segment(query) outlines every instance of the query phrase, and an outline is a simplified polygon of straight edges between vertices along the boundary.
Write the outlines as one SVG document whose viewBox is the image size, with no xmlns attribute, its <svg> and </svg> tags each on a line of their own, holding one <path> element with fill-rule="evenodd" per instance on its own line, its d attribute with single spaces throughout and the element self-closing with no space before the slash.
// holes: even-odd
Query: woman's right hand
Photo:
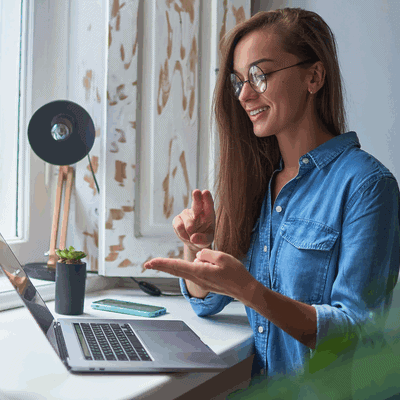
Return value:
<svg viewBox="0 0 400 400">
<path fill-rule="evenodd" d="M 208 190 L 201 191 L 197 189 L 192 192 L 192 205 L 190 209 L 186 209 L 173 219 L 173 227 L 175 232 L 179 238 L 192 252 L 196 253 L 202 249 L 210 246 L 214 240 L 215 228 L 215 220 L 216 220 L 212 195 Z"/>
</svg>

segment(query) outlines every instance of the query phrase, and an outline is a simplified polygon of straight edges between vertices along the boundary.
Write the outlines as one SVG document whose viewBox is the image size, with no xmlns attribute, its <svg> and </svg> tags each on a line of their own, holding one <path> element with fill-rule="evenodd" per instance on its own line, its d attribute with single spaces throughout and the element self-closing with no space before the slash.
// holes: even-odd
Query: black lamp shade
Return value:
<svg viewBox="0 0 400 400">
<path fill-rule="evenodd" d="M 32 150 L 44 161 L 54 165 L 71 165 L 83 159 L 89 152 L 93 146 L 95 137 L 95 130 L 93 122 L 86 110 L 77 104 L 70 101 L 62 100 L 58 100 L 47 104 L 38 109 L 31 118 L 28 128 L 28 137 Z M 70 136 L 62 140 L 57 140 L 53 138 L 52 129 L 56 123 L 60 123 L 67 127 L 70 132 Z"/>
</svg>

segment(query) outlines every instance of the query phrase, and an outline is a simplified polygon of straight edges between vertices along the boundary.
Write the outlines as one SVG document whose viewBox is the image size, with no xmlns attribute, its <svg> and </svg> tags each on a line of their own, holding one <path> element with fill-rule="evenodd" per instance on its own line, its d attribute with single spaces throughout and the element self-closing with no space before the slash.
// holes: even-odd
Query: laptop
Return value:
<svg viewBox="0 0 400 400">
<path fill-rule="evenodd" d="M 225 369 L 229 366 L 206 345 L 201 340 L 183 321 L 174 320 L 115 319 L 75 318 L 55 319 L 5 240 L 0 233 L 0 266 L 3 271 L 67 369 L 71 372 L 170 372 L 193 371 L 220 371 Z"/>
</svg>

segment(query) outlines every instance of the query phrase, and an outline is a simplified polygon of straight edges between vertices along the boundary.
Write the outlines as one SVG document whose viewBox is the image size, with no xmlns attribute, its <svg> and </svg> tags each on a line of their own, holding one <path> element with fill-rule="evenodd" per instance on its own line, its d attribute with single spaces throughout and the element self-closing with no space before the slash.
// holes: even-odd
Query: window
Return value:
<svg viewBox="0 0 400 400">
<path fill-rule="evenodd" d="M 37 256 L 37 250 L 40 246 L 40 242 L 46 237 L 38 227 L 47 215 L 40 220 L 33 228 L 36 235 L 28 235 L 29 223 L 29 211 L 34 203 L 35 191 L 29 194 L 30 187 L 34 188 L 37 177 L 43 174 L 43 163 L 36 163 L 30 168 L 31 155 L 27 138 L 27 127 L 31 110 L 31 83 L 33 27 L 33 2 L 29 0 L 0 0 L 0 86 L 2 90 L 0 98 L 0 146 L 1 150 L 0 165 L 0 232 L 10 245 L 22 264 L 31 261 L 40 261 L 32 258 Z M 0 311 L 9 308 L 18 306 L 21 302 L 7 278 L 0 272 Z M 40 291 L 46 300 L 54 296 L 54 284 L 44 281 L 35 281 L 35 285 L 40 286 Z"/>
<path fill-rule="evenodd" d="M 22 179 L 22 171 L 24 167 L 22 160 L 23 141 L 21 137 L 20 126 L 20 110 L 21 76 L 22 12 L 22 1 L 14 1 L 0 0 L 0 85 L 2 92 L 0 103 L 1 116 L 0 121 L 0 146 L 2 154 L 0 161 L 0 231 L 7 240 L 14 240 L 23 236 L 23 218 L 22 199 L 24 183 Z"/>
</svg>

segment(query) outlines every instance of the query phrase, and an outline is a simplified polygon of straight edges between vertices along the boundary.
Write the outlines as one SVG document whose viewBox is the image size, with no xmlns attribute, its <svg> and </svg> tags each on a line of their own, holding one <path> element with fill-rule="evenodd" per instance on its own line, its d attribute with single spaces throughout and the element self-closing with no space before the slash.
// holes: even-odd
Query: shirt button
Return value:
<svg viewBox="0 0 400 400">
<path fill-rule="evenodd" d="M 264 248 L 264 252 L 267 252 L 268 250 L 267 245 L 265 245 Z"/>
<path fill-rule="evenodd" d="M 281 206 L 277 206 L 276 209 L 276 210 L 279 214 L 282 210 L 282 207 Z"/>
<path fill-rule="evenodd" d="M 263 327 L 261 326 L 258 327 L 258 332 L 261 333 L 265 332 L 264 331 Z"/>
<path fill-rule="evenodd" d="M 303 158 L 302 161 L 304 164 L 308 164 L 309 163 L 309 159 L 307 158 Z"/>
</svg>

